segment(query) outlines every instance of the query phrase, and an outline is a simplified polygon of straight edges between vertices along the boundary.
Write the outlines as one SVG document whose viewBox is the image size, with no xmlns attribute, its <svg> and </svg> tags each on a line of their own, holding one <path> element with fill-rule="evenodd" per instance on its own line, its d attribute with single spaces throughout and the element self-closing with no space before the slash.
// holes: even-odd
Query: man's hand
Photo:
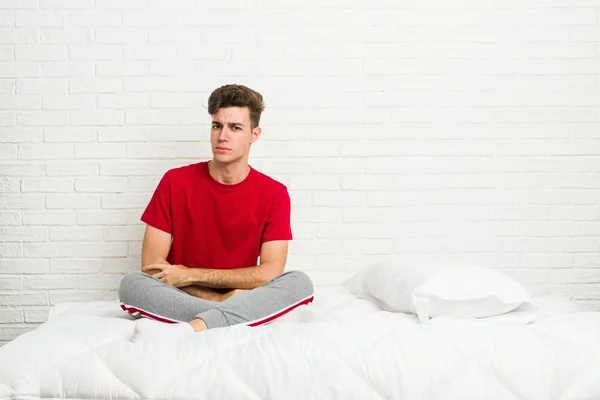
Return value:
<svg viewBox="0 0 600 400">
<path fill-rule="evenodd" d="M 150 274 L 164 283 L 171 286 L 178 287 L 182 287 L 189 286 L 191 283 L 189 279 L 189 271 L 187 267 L 181 265 L 159 264 L 150 264 L 143 267 L 142 271 Z"/>
</svg>

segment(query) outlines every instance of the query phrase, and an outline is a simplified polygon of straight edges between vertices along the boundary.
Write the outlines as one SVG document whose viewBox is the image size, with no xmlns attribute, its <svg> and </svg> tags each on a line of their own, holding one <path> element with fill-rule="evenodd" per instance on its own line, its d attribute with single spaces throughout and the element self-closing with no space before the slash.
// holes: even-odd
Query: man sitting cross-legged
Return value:
<svg viewBox="0 0 600 400">
<path fill-rule="evenodd" d="M 180 322 L 196 331 L 239 324 L 254 326 L 267 323 L 300 305 L 313 301 L 313 286 L 307 275 L 299 271 L 284 272 L 288 251 L 288 241 L 292 239 L 290 220 L 290 199 L 286 186 L 251 167 L 248 163 L 250 147 L 260 136 L 259 120 L 264 107 L 260 93 L 241 85 L 226 85 L 215 90 L 209 98 L 208 111 L 212 118 L 210 141 L 213 155 L 211 160 L 169 170 L 162 178 L 141 218 L 147 224 L 142 247 L 142 272 L 131 272 L 122 278 L 119 289 L 121 307 L 127 312 L 165 322 Z"/>
</svg>

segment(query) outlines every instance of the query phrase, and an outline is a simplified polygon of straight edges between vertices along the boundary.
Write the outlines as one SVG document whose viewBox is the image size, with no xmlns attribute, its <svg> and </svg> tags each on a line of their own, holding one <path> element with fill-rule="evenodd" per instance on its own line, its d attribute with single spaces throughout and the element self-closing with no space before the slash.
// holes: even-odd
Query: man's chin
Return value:
<svg viewBox="0 0 600 400">
<path fill-rule="evenodd" d="M 227 164 L 236 161 L 236 158 L 229 154 L 222 154 L 216 153 L 218 154 L 213 154 L 213 159 L 218 162 L 220 163 Z"/>
</svg>

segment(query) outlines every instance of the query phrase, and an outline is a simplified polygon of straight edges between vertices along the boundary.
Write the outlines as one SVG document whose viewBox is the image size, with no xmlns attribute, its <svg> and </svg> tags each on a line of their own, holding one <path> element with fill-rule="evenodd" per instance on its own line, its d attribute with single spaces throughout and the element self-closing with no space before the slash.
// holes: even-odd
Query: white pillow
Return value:
<svg viewBox="0 0 600 400">
<path fill-rule="evenodd" d="M 531 295 L 518 281 L 499 271 L 474 265 L 455 265 L 440 263 L 432 265 L 414 265 L 400 266 L 390 263 L 376 263 L 365 268 L 343 283 L 343 287 L 360 298 L 368 299 L 387 311 L 416 314 L 422 323 L 427 323 L 431 318 L 444 315 L 463 316 L 473 318 L 482 318 L 498 316 L 515 310 L 525 304 L 533 304 Z"/>
</svg>

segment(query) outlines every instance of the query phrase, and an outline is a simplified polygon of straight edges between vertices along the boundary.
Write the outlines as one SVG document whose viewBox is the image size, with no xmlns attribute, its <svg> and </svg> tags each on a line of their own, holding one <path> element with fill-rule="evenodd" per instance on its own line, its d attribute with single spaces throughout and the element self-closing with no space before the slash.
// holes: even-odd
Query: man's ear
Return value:
<svg viewBox="0 0 600 400">
<path fill-rule="evenodd" d="M 262 129 L 259 127 L 257 127 L 252 130 L 251 139 L 251 144 L 257 141 L 260 136 L 262 132 Z"/>
</svg>

